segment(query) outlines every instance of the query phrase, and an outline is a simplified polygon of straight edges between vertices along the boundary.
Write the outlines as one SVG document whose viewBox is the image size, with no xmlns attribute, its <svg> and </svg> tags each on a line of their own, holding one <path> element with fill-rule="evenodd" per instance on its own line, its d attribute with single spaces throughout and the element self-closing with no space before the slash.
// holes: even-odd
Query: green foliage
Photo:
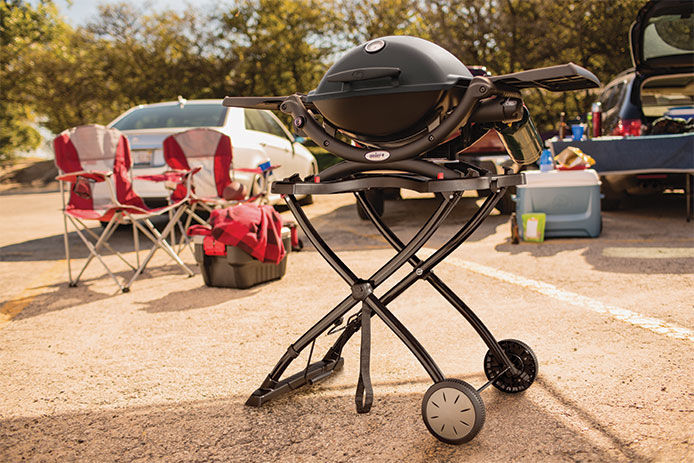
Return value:
<svg viewBox="0 0 694 463">
<path fill-rule="evenodd" d="M 236 58 L 236 66 L 230 70 L 231 87 L 226 90 L 236 95 L 278 95 L 309 91 L 316 85 L 326 68 L 326 59 L 333 49 L 329 36 L 335 28 L 335 22 L 331 20 L 332 11 L 321 2 L 312 0 L 248 0 L 223 15 L 221 21 L 220 36 L 226 38 L 228 51 Z"/>
<path fill-rule="evenodd" d="M 420 12 L 424 29 L 421 35 L 445 47 L 467 64 L 485 65 L 494 75 L 570 62 L 574 62 L 594 72 L 604 83 L 630 66 L 628 39 L 629 28 L 644 0 L 570 0 L 558 2 L 543 0 L 437 0 L 421 4 Z M 524 98 L 539 129 L 543 131 L 554 129 L 560 112 L 564 111 L 571 117 L 586 113 L 596 97 L 592 92 L 571 92 L 558 94 L 537 90 L 525 92 Z"/>
<path fill-rule="evenodd" d="M 5 101 L 0 101 L 0 166 L 11 163 L 14 159 L 14 153 L 18 150 L 29 150 L 38 147 L 41 141 L 41 137 L 37 130 L 27 123 L 32 119 L 32 115 L 25 105 L 11 104 Z"/>
<path fill-rule="evenodd" d="M 495 75 L 568 62 L 574 62 L 592 71 L 605 83 L 631 65 L 628 44 L 628 32 L 639 8 L 645 4 L 645 0 L 569 0 L 560 2 L 549 0 L 430 0 L 425 2 L 414 0 L 381 0 L 377 2 L 361 2 L 357 0 L 349 0 L 340 4 L 343 18 L 353 25 L 350 38 L 356 43 L 378 36 L 394 34 L 408 34 L 423 37 L 444 47 L 468 65 L 483 65 Z M 564 111 L 571 117 L 586 113 L 596 97 L 595 92 L 573 92 L 557 94 L 538 90 L 525 92 L 524 98 L 540 131 L 552 130 L 558 121 L 559 113 Z"/>
<path fill-rule="evenodd" d="M 29 96 L 41 92 L 36 88 L 30 68 L 33 64 L 30 59 L 31 54 L 35 49 L 52 41 L 57 31 L 56 9 L 51 1 L 40 1 L 34 6 L 22 0 L 1 0 L 0 5 L 0 77 L 0 165 L 13 161 L 16 151 L 34 149 L 39 145 L 41 138 L 38 132 L 31 125 L 35 118 L 32 108 L 27 102 Z"/>
<path fill-rule="evenodd" d="M 16 150 L 29 149 L 39 143 L 39 136 L 29 123 L 39 116 L 54 133 L 81 123 L 107 123 L 132 105 L 185 98 L 220 98 L 226 95 L 279 95 L 308 91 L 315 87 L 329 65 L 346 49 L 376 36 L 399 34 L 416 35 L 434 41 L 470 65 L 485 65 L 494 75 L 572 61 L 593 71 L 604 83 L 629 66 L 628 28 L 645 0 L 429 0 L 380 0 L 372 2 L 353 0 L 233 0 L 211 11 L 192 6 L 182 13 L 167 10 L 154 15 L 129 3 L 102 3 L 97 20 L 85 27 L 73 28 L 61 21 L 52 1 L 0 0 L 0 161 L 9 159 Z M 541 131 L 553 128 L 562 110 L 571 117 L 586 112 L 596 95 L 588 92 L 552 93 L 530 90 L 524 97 Z"/>
<path fill-rule="evenodd" d="M 175 99 L 179 94 L 188 98 L 218 97 L 223 95 L 224 75 L 229 65 L 228 61 L 210 54 L 206 41 L 211 33 L 204 29 L 207 20 L 191 10 L 182 15 L 168 12 L 150 16 L 126 3 L 101 6 L 99 21 L 83 29 L 68 29 L 56 40 L 36 53 L 34 70 L 40 83 L 45 90 L 41 98 L 50 101 L 43 111 L 48 117 L 47 127 L 56 132 L 68 127 L 85 123 L 107 123 L 120 113 L 134 105 Z"/>
</svg>

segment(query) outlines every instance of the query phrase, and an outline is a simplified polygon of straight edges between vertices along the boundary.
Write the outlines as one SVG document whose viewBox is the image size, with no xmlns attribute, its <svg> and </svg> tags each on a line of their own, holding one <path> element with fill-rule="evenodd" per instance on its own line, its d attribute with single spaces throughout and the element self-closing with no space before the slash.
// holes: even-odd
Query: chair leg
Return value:
<svg viewBox="0 0 694 463">
<path fill-rule="evenodd" d="M 97 250 L 102 246 L 106 247 L 110 251 L 134 271 L 137 268 L 127 261 L 123 255 L 111 247 L 108 241 L 116 230 L 122 216 L 122 213 L 117 213 L 114 225 L 107 234 L 105 228 L 100 235 L 95 233 L 85 224 L 80 220 L 75 218 L 80 224 L 83 230 L 93 238 L 95 242 L 95 247 Z"/>
<path fill-rule="evenodd" d="M 155 238 L 152 250 L 141 266 L 143 269 L 152 257 L 156 249 L 160 248 L 166 252 L 188 276 L 193 276 L 194 274 L 183 262 L 165 238 L 167 234 L 171 233 L 171 229 L 175 224 L 175 219 L 170 222 L 162 233 L 158 232 L 155 227 L 149 219 L 143 220 Z"/>
<path fill-rule="evenodd" d="M 69 285 L 71 287 L 76 286 L 76 282 L 73 282 L 71 268 L 71 264 L 69 244 L 68 233 L 68 223 L 67 214 L 63 213 L 64 229 L 64 239 L 65 255 L 67 264 Z"/>
<path fill-rule="evenodd" d="M 131 278 L 124 287 L 129 288 L 136 279 L 137 279 L 149 262 L 158 248 L 156 242 L 158 240 L 154 239 L 155 244 L 150 250 L 146 256 L 142 261 Z M 137 222 L 133 221 L 133 225 L 144 232 L 146 231 L 141 229 L 141 225 Z"/>
<path fill-rule="evenodd" d="M 145 222 L 154 236 L 157 238 L 157 243 L 179 266 L 189 276 L 193 276 L 194 272 L 188 268 L 164 237 L 173 230 L 182 215 L 186 209 L 182 207 L 177 209 L 173 216 L 161 234 L 156 229 L 149 219 L 145 219 Z"/>
<path fill-rule="evenodd" d="M 118 286 L 121 291 L 126 292 L 126 289 L 121 284 L 98 252 L 97 248 L 86 238 L 78 226 L 75 220 L 71 217 L 69 217 L 75 228 L 76 232 L 90 252 L 90 255 L 79 274 L 73 282 L 73 286 L 77 284 L 82 275 L 91 261 L 93 257 L 96 257 L 110 276 Z M 114 215 L 104 231 L 103 236 L 114 224 L 116 220 L 116 216 Z"/>
<path fill-rule="evenodd" d="M 82 230 L 88 233 L 95 241 L 98 245 L 99 236 L 95 234 L 80 220 L 73 217 L 69 217 L 75 227 L 77 231 L 78 228 L 76 224 L 82 227 Z M 93 254 L 90 249 L 90 254 L 87 258 L 80 271 L 76 278 L 75 278 L 74 282 L 75 286 L 80 279 L 86 269 L 92 261 L 94 257 L 94 252 Z M 111 222 L 109 222 L 106 227 L 102 231 L 102 237 L 108 233 L 111 228 Z M 98 247 L 94 246 L 95 252 L 98 251 Z M 86 237 L 79 236 L 83 239 Z"/>
<path fill-rule="evenodd" d="M 169 242 L 174 244 L 174 246 L 176 242 L 175 233 L 175 227 L 171 227 L 171 229 L 169 232 L 170 236 L 169 237 Z M 173 210 L 169 210 L 168 213 L 169 218 L 169 222 L 170 224 L 173 220 L 174 214 Z M 186 207 L 187 206 L 183 205 L 182 208 Z"/>
<path fill-rule="evenodd" d="M 136 263 L 138 269 L 140 266 L 139 243 L 139 234 L 138 229 L 135 225 L 131 223 L 132 228 L 133 232 L 133 239 L 136 256 Z"/>
<path fill-rule="evenodd" d="M 72 278 L 71 265 L 69 243 L 68 232 L 69 234 L 68 225 L 68 217 L 65 211 L 66 207 L 65 188 L 65 184 L 63 181 L 59 181 L 60 191 L 62 203 L 64 228 L 64 241 L 65 255 L 68 273 L 68 279 L 70 288 L 74 286 Z"/>
<path fill-rule="evenodd" d="M 193 276 L 194 272 L 187 267 L 171 247 L 164 237 L 169 234 L 184 211 L 184 208 L 179 208 L 173 216 L 163 231 L 160 233 L 149 219 L 138 220 L 132 217 L 132 215 L 126 213 L 127 217 L 131 220 L 134 226 L 135 226 L 153 241 L 153 245 L 149 252 L 125 286 L 128 290 L 132 284 L 139 276 L 153 257 L 157 249 L 162 248 L 188 276 Z M 148 227 L 146 228 L 139 222 L 143 222 Z"/>
<path fill-rule="evenodd" d="M 192 206 L 188 205 L 185 210 L 186 218 L 184 225 L 178 220 L 177 224 L 181 233 L 181 239 L 178 244 L 178 253 L 180 254 L 184 247 L 188 247 L 188 248 L 194 255 L 194 251 L 190 240 L 187 235 L 187 230 L 190 226 L 193 219 L 193 215 L 196 207 L 197 207 L 194 203 Z"/>
</svg>

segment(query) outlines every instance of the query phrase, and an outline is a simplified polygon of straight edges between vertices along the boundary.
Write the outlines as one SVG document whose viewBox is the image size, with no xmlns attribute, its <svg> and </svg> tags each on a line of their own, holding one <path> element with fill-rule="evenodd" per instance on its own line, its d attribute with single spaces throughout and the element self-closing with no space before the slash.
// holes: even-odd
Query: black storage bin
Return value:
<svg viewBox="0 0 694 463">
<path fill-rule="evenodd" d="M 200 236 L 194 238 L 194 250 L 195 258 L 200 267 L 204 282 L 207 286 L 245 289 L 266 282 L 282 278 L 286 272 L 286 268 L 288 255 L 291 251 L 291 240 L 289 231 L 283 231 L 282 239 L 287 254 L 283 258 L 278 264 L 261 262 L 235 246 L 226 246 L 226 255 L 218 256 L 206 255 L 204 251 L 203 242 L 204 237 Z"/>
</svg>

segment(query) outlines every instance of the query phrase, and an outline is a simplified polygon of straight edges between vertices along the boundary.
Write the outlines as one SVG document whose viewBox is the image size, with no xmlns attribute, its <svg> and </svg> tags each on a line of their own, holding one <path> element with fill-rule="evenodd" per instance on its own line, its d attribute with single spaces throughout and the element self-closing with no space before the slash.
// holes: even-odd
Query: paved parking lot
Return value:
<svg viewBox="0 0 694 463">
<path fill-rule="evenodd" d="M 426 430 L 420 416 L 421 401 L 430 379 L 405 347 L 378 320 L 373 327 L 372 370 L 376 401 L 369 415 L 354 412 L 354 389 L 358 374 L 358 337 L 344 348 L 345 368 L 326 381 L 257 409 L 242 405 L 290 344 L 348 292 L 343 282 L 311 248 L 291 255 L 284 279 L 247 290 L 206 288 L 199 273 L 188 279 L 160 253 L 130 293 L 114 295 L 115 286 L 95 262 L 78 288 L 67 288 L 58 193 L 37 193 L 0 196 L 0 385 L 0 461 L 439 461 L 443 462 L 574 461 L 693 461 L 694 449 L 694 224 L 684 222 L 682 197 L 632 204 L 630 210 L 604 213 L 604 231 L 599 239 L 558 239 L 539 244 L 510 244 L 508 217 L 494 215 L 435 272 L 464 298 L 499 338 L 518 338 L 533 347 L 541 363 L 538 381 L 522 395 L 506 396 L 490 387 L 481 394 L 487 409 L 486 425 L 472 442 L 456 448 L 437 442 Z M 468 325 L 426 283 L 418 283 L 390 306 L 448 375 L 479 386 L 485 381 L 481 363 L 487 349 Z M 349 265 L 367 275 L 394 253 L 371 226 L 357 219 L 351 196 L 318 197 L 306 210 Z M 387 202 L 385 220 L 406 238 L 435 206 L 431 198 Z M 428 247 L 435 250 L 473 210 L 478 198 L 466 197 Z M 119 250 L 132 251 L 131 232 L 119 230 L 112 241 Z M 123 278 L 127 268 L 111 256 L 108 260 Z M 320 354 L 333 338 L 325 337 L 315 347 Z M 194 266 L 192 254 L 185 252 L 183 260 Z"/>
</svg>

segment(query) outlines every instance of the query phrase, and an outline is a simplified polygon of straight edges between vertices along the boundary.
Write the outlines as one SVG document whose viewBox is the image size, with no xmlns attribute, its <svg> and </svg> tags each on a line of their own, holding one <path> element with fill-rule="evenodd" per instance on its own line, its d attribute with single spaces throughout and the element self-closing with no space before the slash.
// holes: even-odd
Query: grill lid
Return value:
<svg viewBox="0 0 694 463">
<path fill-rule="evenodd" d="M 408 36 L 390 36 L 372 40 L 366 43 L 353 48 L 340 58 L 326 73 L 316 89 L 309 92 L 306 100 L 310 102 L 328 99 L 413 92 L 422 92 L 446 90 L 457 84 L 465 85 L 472 79 L 472 75 L 463 63 L 446 50 L 435 44 L 420 38 Z"/>
</svg>

